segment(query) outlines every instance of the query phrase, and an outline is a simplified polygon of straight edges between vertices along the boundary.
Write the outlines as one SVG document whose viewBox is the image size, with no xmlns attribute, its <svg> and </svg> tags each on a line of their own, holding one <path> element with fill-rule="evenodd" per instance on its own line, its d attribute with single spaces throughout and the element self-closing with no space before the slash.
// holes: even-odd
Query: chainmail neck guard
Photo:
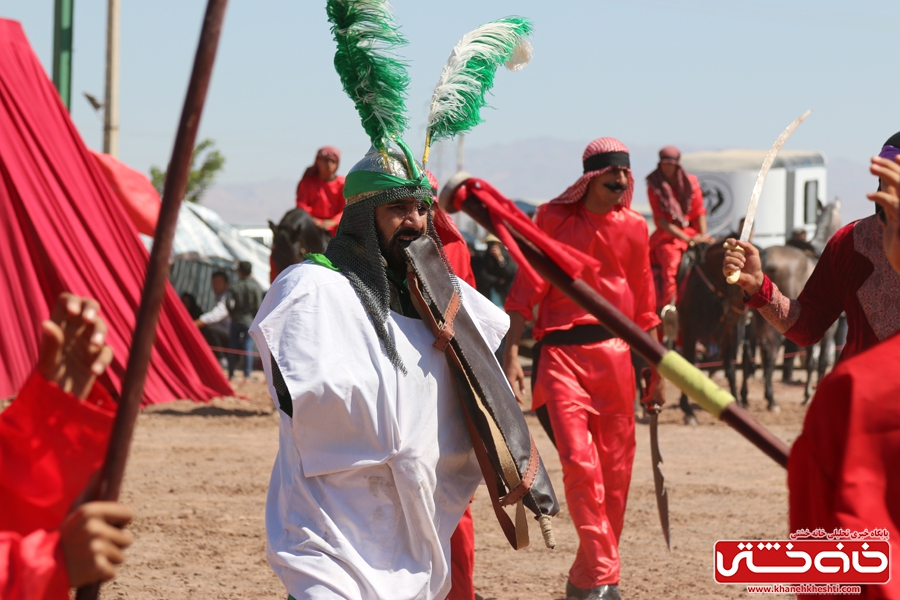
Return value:
<svg viewBox="0 0 900 600">
<path fill-rule="evenodd" d="M 430 189 L 414 186 L 402 186 L 367 194 L 360 194 L 349 200 L 342 217 L 337 235 L 329 243 L 325 255 L 349 281 L 367 311 L 383 349 L 393 366 L 406 376 L 407 370 L 387 329 L 386 323 L 390 312 L 390 285 L 380 248 L 375 217 L 375 208 L 383 204 L 410 197 L 425 201 L 430 205 L 432 199 Z M 432 208 L 428 209 L 426 234 L 435 242 L 458 290 L 459 285 L 433 224 Z M 352 169 L 363 168 L 369 170 L 384 169 L 383 157 L 373 149 Z M 409 177 L 404 156 L 389 150 L 392 173 Z"/>
</svg>

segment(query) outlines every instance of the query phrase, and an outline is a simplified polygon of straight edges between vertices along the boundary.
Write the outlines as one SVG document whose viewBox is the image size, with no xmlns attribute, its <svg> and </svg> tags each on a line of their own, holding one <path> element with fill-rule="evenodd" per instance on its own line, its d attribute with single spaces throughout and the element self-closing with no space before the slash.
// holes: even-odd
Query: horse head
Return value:
<svg viewBox="0 0 900 600">
<path fill-rule="evenodd" d="M 302 262 L 307 254 L 324 252 L 328 240 L 316 224 L 315 220 L 304 210 L 300 208 L 295 208 L 288 211 L 277 225 L 269 221 L 269 225 L 273 232 L 271 259 L 273 270 L 273 277 L 289 266 Z"/>
<path fill-rule="evenodd" d="M 837 232 L 841 225 L 841 220 L 840 213 L 841 203 L 839 199 L 835 198 L 834 202 L 825 205 L 819 212 L 817 217 L 815 234 L 811 242 L 818 257 L 822 252 L 829 239 Z"/>
</svg>

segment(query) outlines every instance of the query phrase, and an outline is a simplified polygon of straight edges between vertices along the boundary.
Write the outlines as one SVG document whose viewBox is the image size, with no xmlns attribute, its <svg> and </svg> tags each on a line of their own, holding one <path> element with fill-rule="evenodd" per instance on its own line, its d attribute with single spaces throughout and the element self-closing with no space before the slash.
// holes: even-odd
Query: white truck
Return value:
<svg viewBox="0 0 900 600">
<path fill-rule="evenodd" d="M 808 240 L 813 238 L 819 206 L 827 200 L 827 168 L 824 154 L 815 151 L 785 150 L 780 152 L 768 174 L 761 194 L 755 219 L 752 242 L 760 248 L 783 244 L 796 228 L 806 229 Z M 683 154 L 681 162 L 686 171 L 698 177 L 704 195 L 709 233 L 715 236 L 738 230 L 739 222 L 745 215 L 754 184 L 767 151 L 734 149 Z"/>
</svg>

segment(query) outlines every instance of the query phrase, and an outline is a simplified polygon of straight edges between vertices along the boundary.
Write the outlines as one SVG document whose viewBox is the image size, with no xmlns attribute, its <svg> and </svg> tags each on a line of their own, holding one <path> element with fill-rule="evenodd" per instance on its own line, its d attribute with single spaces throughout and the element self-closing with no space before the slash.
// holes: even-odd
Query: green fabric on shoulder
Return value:
<svg viewBox="0 0 900 600">
<path fill-rule="evenodd" d="M 316 264 L 334 271 L 340 271 L 340 269 L 331 262 L 324 254 L 314 253 L 310 253 L 305 255 L 305 259 L 309 260 Z"/>
</svg>

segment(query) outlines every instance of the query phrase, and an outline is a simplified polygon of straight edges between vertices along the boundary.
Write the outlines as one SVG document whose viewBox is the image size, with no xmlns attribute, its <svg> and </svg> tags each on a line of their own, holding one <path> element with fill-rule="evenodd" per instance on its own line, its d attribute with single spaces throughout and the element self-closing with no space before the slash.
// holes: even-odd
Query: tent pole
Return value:
<svg viewBox="0 0 900 600">
<path fill-rule="evenodd" d="M 71 109 L 72 48 L 73 36 L 74 0 L 55 0 L 54 13 L 54 32 L 53 65 L 52 79 L 67 110 Z"/>
<path fill-rule="evenodd" d="M 119 52 L 120 30 L 120 0 L 108 0 L 107 28 L 106 68 L 104 111 L 104 129 L 103 152 L 117 159 L 118 153 L 119 111 Z"/>
</svg>

